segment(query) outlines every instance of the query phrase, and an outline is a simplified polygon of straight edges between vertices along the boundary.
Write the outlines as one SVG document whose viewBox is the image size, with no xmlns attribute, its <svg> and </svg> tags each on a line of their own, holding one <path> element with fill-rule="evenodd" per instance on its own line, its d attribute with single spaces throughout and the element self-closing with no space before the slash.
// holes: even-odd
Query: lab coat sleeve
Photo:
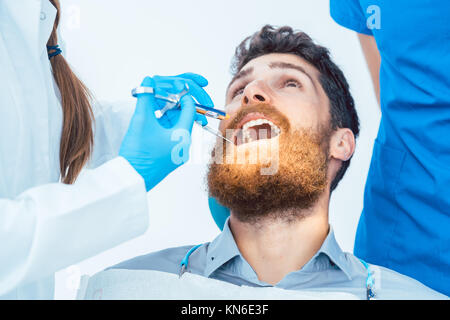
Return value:
<svg viewBox="0 0 450 320">
<path fill-rule="evenodd" d="M 128 129 L 130 121 L 135 109 L 136 99 L 124 100 L 112 102 L 106 101 L 97 101 L 92 104 L 95 122 L 94 123 L 94 146 L 91 158 L 87 165 L 87 168 L 95 168 L 104 163 L 116 157 L 117 157 L 123 139 Z"/>
<path fill-rule="evenodd" d="M 148 217 L 147 200 L 144 182 L 140 176 L 124 158 L 117 157 L 92 170 L 85 170 L 73 185 L 54 183 L 46 184 L 27 190 L 14 199 L 0 199 L 0 281 L 0 295 L 6 293 L 15 287 L 49 275 L 63 268 L 86 259 L 143 233 L 148 225 Z"/>
<path fill-rule="evenodd" d="M 369 35 L 373 35 L 371 30 L 367 26 L 367 18 L 365 14 L 369 8 L 362 8 L 361 5 L 360 0 L 330 0 L 330 14 L 334 21 L 340 25 L 344 27 L 363 34 Z"/>
</svg>

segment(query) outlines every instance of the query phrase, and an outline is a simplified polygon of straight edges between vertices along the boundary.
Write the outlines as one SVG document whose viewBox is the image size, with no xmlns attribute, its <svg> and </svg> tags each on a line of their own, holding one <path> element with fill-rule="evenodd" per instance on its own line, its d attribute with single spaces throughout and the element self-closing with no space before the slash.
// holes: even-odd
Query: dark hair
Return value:
<svg viewBox="0 0 450 320">
<path fill-rule="evenodd" d="M 236 48 L 235 55 L 232 62 L 231 71 L 233 75 L 240 71 L 249 61 L 263 55 L 274 53 L 288 53 L 296 55 L 302 58 L 315 67 L 320 73 L 319 81 L 330 101 L 331 129 L 335 130 L 339 128 L 350 128 L 356 138 L 359 133 L 359 122 L 353 99 L 350 93 L 348 84 L 342 72 L 336 64 L 331 60 L 328 49 L 319 45 L 315 44 L 309 36 L 303 32 L 299 31 L 294 32 L 292 28 L 287 26 L 276 28 L 270 25 L 265 25 L 261 30 L 243 40 L 240 45 Z M 344 175 L 350 163 L 351 158 L 343 162 L 330 186 L 330 192 L 332 192 Z"/>
</svg>

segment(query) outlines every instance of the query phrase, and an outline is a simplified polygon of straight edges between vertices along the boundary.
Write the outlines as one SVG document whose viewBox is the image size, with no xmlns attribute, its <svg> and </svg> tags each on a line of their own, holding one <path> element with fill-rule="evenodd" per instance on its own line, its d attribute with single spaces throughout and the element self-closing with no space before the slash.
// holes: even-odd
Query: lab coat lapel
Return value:
<svg viewBox="0 0 450 320">
<path fill-rule="evenodd" d="M 55 101 L 54 92 L 50 92 L 49 87 L 53 90 L 49 63 L 45 46 L 50 34 L 56 12 L 48 0 L 28 0 L 24 1 L 10 0 L 1 0 L 0 5 L 0 59 L 0 70 L 5 73 L 2 78 L 6 87 L 0 91 L 5 95 L 3 100 L 11 102 L 0 106 L 2 116 L 0 132 L 8 143 L 0 147 L 1 152 L 10 156 L 3 159 L 0 164 L 3 182 L 0 186 L 0 195 L 13 197 L 26 189 L 36 185 L 49 182 L 54 179 L 55 172 L 50 167 L 50 158 L 59 158 L 50 148 L 49 117 L 54 116 L 57 106 Z M 41 20 L 41 11 L 46 15 L 46 19 Z"/>
<path fill-rule="evenodd" d="M 1 12 L 0 13 L 2 24 L 1 30 L 7 41 L 8 35 L 7 30 L 17 30 L 16 37 L 22 37 L 22 43 L 27 45 L 21 50 L 27 50 L 32 52 L 36 52 L 38 44 L 38 35 L 41 5 L 41 0 L 24 1 L 10 0 L 2 0 L 2 3 L 0 7 Z"/>
<path fill-rule="evenodd" d="M 38 47 L 40 51 L 41 55 L 43 51 L 46 51 L 46 45 L 51 34 L 56 16 L 56 8 L 52 5 L 50 1 L 46 0 L 42 0 L 41 12 L 40 12 L 39 16 L 41 20 L 39 31 L 39 40 Z"/>
<path fill-rule="evenodd" d="M 56 8 L 51 4 L 49 0 L 29 0 L 25 1 L 9 0 L 2 0 L 2 3 L 0 7 L 0 15 L 5 23 L 12 23 L 19 32 L 15 35 L 17 36 L 22 35 L 27 46 L 24 50 L 28 50 L 32 52 L 39 52 L 39 55 L 46 50 L 46 44 L 50 36 L 56 15 Z"/>
</svg>

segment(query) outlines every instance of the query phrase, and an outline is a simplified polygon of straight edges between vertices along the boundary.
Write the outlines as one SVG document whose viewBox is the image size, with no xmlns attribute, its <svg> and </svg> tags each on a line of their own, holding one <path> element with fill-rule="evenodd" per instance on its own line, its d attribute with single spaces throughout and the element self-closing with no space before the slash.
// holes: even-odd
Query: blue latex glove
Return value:
<svg viewBox="0 0 450 320">
<path fill-rule="evenodd" d="M 210 97 L 202 87 L 207 86 L 208 82 L 205 78 L 197 74 L 191 73 L 185 73 L 175 76 L 154 76 L 153 79 L 155 83 L 155 94 L 168 97 L 171 94 L 177 94 L 184 90 L 186 83 L 189 87 L 189 94 L 195 98 L 200 104 L 211 107 L 215 107 Z M 172 127 L 177 121 L 180 113 L 179 108 L 168 110 L 159 120 L 159 121 L 163 127 L 168 128 Z M 196 113 L 195 120 L 204 126 L 208 123 L 206 117 L 203 115 Z M 157 99 L 157 106 L 155 110 L 163 108 L 168 102 L 163 100 Z"/>
<path fill-rule="evenodd" d="M 141 85 L 155 88 L 155 93 L 175 91 L 180 87 L 184 87 L 183 80 L 189 84 L 190 92 L 180 99 L 181 108 L 171 110 L 158 120 L 155 116 L 154 111 L 160 108 L 159 102 L 153 95 L 148 93 L 138 94 L 136 109 L 132 118 L 127 132 L 122 142 L 119 155 L 125 158 L 144 179 L 147 191 L 153 188 L 170 173 L 189 159 L 189 149 L 191 142 L 190 136 L 193 124 L 196 119 L 203 123 L 202 118 L 195 113 L 195 103 L 191 94 L 200 102 L 205 103 L 212 103 L 206 97 L 203 89 L 191 78 L 174 77 L 160 77 L 156 80 L 146 76 Z M 203 77 L 195 75 L 206 81 L 206 86 L 207 82 Z"/>
</svg>

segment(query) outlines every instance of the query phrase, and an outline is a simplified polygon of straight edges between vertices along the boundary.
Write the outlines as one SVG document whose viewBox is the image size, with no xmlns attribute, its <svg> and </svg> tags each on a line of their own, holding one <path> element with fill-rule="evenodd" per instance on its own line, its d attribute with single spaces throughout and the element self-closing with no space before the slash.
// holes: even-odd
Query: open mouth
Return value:
<svg viewBox="0 0 450 320">
<path fill-rule="evenodd" d="M 281 130 L 274 122 L 263 114 L 258 112 L 253 112 L 246 115 L 238 124 L 234 133 L 234 143 L 236 146 L 240 145 L 254 141 L 266 139 L 270 139 L 274 138 L 280 134 Z"/>
</svg>

